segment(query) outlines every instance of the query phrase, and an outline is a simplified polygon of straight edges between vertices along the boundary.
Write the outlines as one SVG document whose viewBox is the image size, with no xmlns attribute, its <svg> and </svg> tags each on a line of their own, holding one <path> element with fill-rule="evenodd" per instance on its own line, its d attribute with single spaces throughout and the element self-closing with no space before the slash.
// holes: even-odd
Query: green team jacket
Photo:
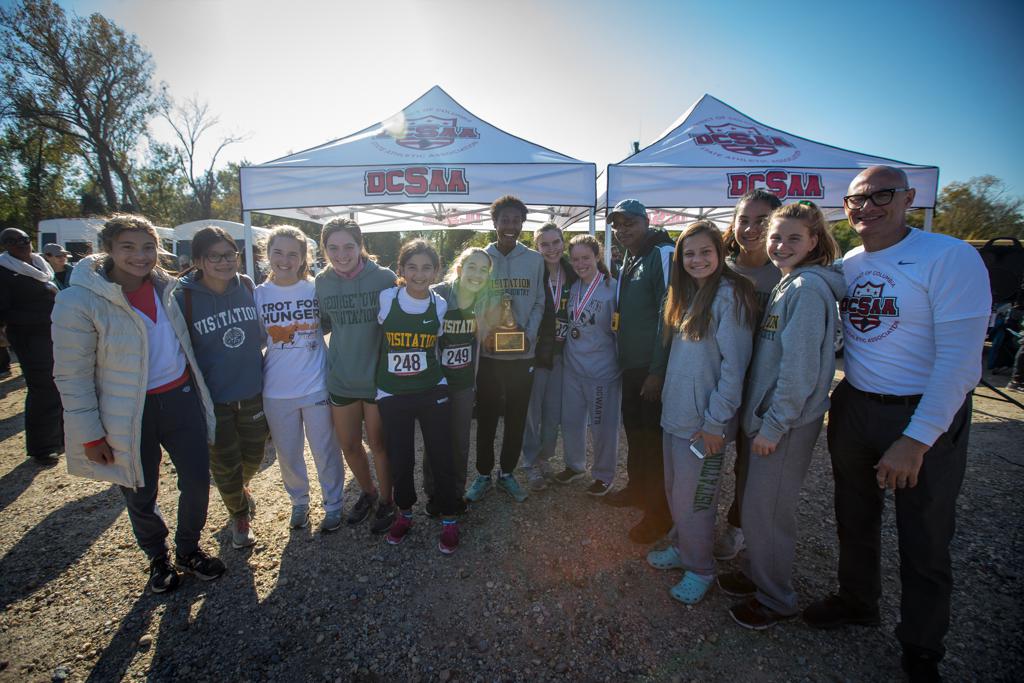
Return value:
<svg viewBox="0 0 1024 683">
<path fill-rule="evenodd" d="M 648 368 L 649 374 L 664 376 L 668 353 L 668 349 L 662 343 L 660 329 L 662 308 L 668 284 L 674 244 L 666 231 L 651 228 L 636 255 L 627 252 L 618 280 L 617 309 L 619 313 L 618 348 L 619 363 L 623 369 Z"/>
</svg>

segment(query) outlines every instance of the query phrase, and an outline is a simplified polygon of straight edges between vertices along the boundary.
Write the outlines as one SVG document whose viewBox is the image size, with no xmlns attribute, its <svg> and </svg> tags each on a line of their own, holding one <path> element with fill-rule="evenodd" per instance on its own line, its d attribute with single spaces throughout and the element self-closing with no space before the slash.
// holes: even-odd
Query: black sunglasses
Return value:
<svg viewBox="0 0 1024 683">
<path fill-rule="evenodd" d="M 31 243 L 31 240 L 27 237 L 11 237 L 3 240 L 3 244 L 8 245 L 27 245 Z"/>
</svg>

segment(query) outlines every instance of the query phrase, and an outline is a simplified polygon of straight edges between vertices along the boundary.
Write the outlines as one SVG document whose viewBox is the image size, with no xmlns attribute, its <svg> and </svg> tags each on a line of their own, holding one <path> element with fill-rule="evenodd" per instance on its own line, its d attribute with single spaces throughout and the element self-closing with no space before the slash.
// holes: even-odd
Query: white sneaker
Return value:
<svg viewBox="0 0 1024 683">
<path fill-rule="evenodd" d="M 745 547 L 744 536 L 741 529 L 730 525 L 716 540 L 713 547 L 713 555 L 716 560 L 729 560 L 735 558 Z"/>
<path fill-rule="evenodd" d="M 252 546 L 256 543 L 256 538 L 251 528 L 248 516 L 243 516 L 234 519 L 232 525 L 232 544 L 235 549 L 241 549 Z"/>
</svg>

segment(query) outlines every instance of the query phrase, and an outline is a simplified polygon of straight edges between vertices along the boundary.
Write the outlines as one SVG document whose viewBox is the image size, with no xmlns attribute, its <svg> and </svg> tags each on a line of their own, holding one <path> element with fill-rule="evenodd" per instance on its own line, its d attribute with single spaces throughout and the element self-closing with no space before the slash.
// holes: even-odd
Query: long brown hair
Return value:
<svg viewBox="0 0 1024 683">
<path fill-rule="evenodd" d="M 746 204 L 752 202 L 762 202 L 767 204 L 770 212 L 780 207 L 782 203 L 778 196 L 765 189 L 758 188 L 747 192 L 741 196 L 735 205 L 732 219 L 723 237 L 724 245 L 727 253 L 734 257 L 739 255 L 741 248 L 736 238 L 737 222 L 742 207 Z"/>
<path fill-rule="evenodd" d="M 433 265 L 436 272 L 440 273 L 440 259 L 437 251 L 425 240 L 421 238 L 416 238 L 403 244 L 400 249 L 397 261 L 397 267 L 399 274 L 396 280 L 396 285 L 401 287 L 406 284 L 405 279 L 401 274 L 402 269 L 412 257 L 421 254 L 425 254 L 429 258 Z"/>
<path fill-rule="evenodd" d="M 142 215 L 122 213 L 112 215 L 106 219 L 102 228 L 99 233 L 100 243 L 107 257 L 101 261 L 104 272 L 109 273 L 113 266 L 113 261 L 109 255 L 112 251 L 114 242 L 122 232 L 142 232 L 152 237 L 156 243 L 158 258 L 155 270 L 162 270 L 159 256 L 165 253 L 162 249 L 159 235 L 151 222 Z"/>
<path fill-rule="evenodd" d="M 671 267 L 671 272 L 663 318 L 663 342 L 668 344 L 676 332 L 689 341 L 700 341 L 706 337 L 712 320 L 712 305 L 723 278 L 732 285 L 736 306 L 737 321 L 752 330 L 756 328 L 758 306 L 754 288 L 750 280 L 729 268 L 725 262 L 725 251 L 722 234 L 712 221 L 702 220 L 689 225 L 677 240 Z M 702 287 L 686 272 L 683 263 L 684 244 L 687 239 L 702 234 L 707 235 L 711 240 L 717 254 L 718 262 L 716 269 L 707 279 Z"/>
<path fill-rule="evenodd" d="M 362 231 L 358 223 L 354 220 L 347 218 L 336 218 L 327 223 L 322 229 L 321 238 L 321 250 L 325 257 L 329 261 L 327 257 L 327 243 L 331 235 L 337 232 L 346 232 L 356 243 L 360 249 L 360 257 L 364 262 L 374 260 L 373 256 L 369 254 L 365 247 Z"/>
<path fill-rule="evenodd" d="M 797 266 L 804 266 L 819 265 L 826 266 L 830 265 L 839 257 L 840 249 L 828 226 L 822 211 L 813 203 L 809 201 L 802 201 L 783 206 L 773 211 L 768 220 L 769 229 L 774 221 L 788 218 L 800 220 L 807 228 L 809 236 L 817 238 L 817 244 Z"/>
</svg>

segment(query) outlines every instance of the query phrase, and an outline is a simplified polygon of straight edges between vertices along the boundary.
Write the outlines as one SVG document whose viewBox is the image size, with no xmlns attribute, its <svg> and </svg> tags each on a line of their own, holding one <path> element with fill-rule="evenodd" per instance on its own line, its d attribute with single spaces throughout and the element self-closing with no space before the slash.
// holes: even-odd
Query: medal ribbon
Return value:
<svg viewBox="0 0 1024 683">
<path fill-rule="evenodd" d="M 556 313 L 560 310 L 561 302 L 561 290 L 562 290 L 564 274 L 561 265 L 559 265 L 557 277 L 553 284 L 549 275 L 549 286 Z"/>
<path fill-rule="evenodd" d="M 578 323 L 586 306 L 589 302 L 597 288 L 597 286 L 601 284 L 604 279 L 604 275 L 599 272 L 580 299 L 580 291 L 582 287 L 577 288 L 577 295 L 573 305 L 573 309 L 572 314 L 574 322 Z"/>
</svg>

